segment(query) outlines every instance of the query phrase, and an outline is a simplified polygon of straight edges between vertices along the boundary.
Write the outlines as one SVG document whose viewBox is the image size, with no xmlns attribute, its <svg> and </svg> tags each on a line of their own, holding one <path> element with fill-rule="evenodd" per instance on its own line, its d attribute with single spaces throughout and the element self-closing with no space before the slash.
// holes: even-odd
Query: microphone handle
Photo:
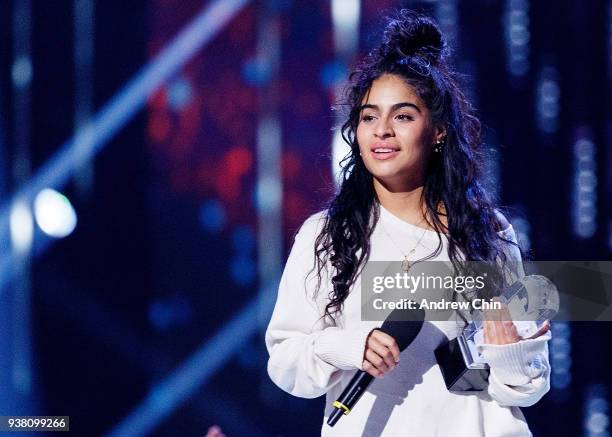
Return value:
<svg viewBox="0 0 612 437">
<path fill-rule="evenodd" d="M 328 425 L 333 426 L 337 423 L 341 416 L 348 414 L 353 407 L 365 391 L 373 379 L 373 376 L 364 371 L 358 371 L 353 377 L 347 386 L 343 391 L 339 399 L 334 402 L 333 406 L 335 407 L 327 421 Z"/>
</svg>

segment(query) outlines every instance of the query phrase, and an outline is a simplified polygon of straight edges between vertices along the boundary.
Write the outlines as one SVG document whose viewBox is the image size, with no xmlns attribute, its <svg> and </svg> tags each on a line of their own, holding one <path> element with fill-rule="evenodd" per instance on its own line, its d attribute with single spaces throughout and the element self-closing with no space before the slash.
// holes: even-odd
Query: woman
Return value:
<svg viewBox="0 0 612 437">
<path fill-rule="evenodd" d="M 447 390 L 434 355 L 435 348 L 458 335 L 456 322 L 425 322 L 415 341 L 401 352 L 393 338 L 377 329 L 382 323 L 361 321 L 360 273 L 366 260 L 403 261 L 408 265 L 422 259 L 449 261 L 458 267 L 461 260 L 520 263 L 521 256 L 512 227 L 496 209 L 481 185 L 479 161 L 480 125 L 459 88 L 447 59 L 449 51 L 437 26 L 428 18 L 403 10 L 389 21 L 381 43 L 350 76 L 351 82 L 347 98 L 350 111 L 341 131 L 352 150 L 345 162 L 341 187 L 328 209 L 307 219 L 297 234 L 280 283 L 277 301 L 265 338 L 269 354 L 268 373 L 277 386 L 296 396 L 311 398 L 326 394 L 327 400 L 322 435 L 355 436 L 531 436 L 519 407 L 533 405 L 549 390 L 549 371 L 546 328 L 530 339 L 520 338 L 512 322 L 491 321 L 485 323 L 485 344 L 481 349 L 491 368 L 487 391 L 452 393 Z M 325 423 L 339 395 L 358 369 L 376 377 L 355 407 L 332 428 Z"/>
</svg>

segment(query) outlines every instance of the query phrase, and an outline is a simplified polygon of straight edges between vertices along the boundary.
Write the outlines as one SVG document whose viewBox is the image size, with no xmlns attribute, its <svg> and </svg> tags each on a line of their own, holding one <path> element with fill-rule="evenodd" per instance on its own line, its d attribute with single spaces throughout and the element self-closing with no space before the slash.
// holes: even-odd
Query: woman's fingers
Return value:
<svg viewBox="0 0 612 437">
<path fill-rule="evenodd" d="M 527 339 L 533 339 L 538 337 L 544 334 L 548 331 L 550 330 L 550 323 L 547 319 L 543 324 L 541 328 L 532 335 L 526 338 Z"/>
<path fill-rule="evenodd" d="M 484 320 L 484 327 L 485 343 L 490 344 L 500 344 L 500 338 L 498 330 L 497 322 L 489 320 Z"/>
<path fill-rule="evenodd" d="M 511 320 L 507 320 L 502 322 L 503 336 L 504 344 L 513 343 L 518 342 L 521 338 L 519 335 L 515 325 Z"/>
<path fill-rule="evenodd" d="M 383 373 L 377 370 L 369 361 L 365 360 L 364 359 L 363 366 L 363 370 L 369 374 L 374 377 L 382 377 Z"/>
<path fill-rule="evenodd" d="M 371 349 L 367 349 L 365 356 L 365 359 L 371 363 L 375 368 L 383 374 L 390 370 L 390 368 L 380 356 Z"/>
<path fill-rule="evenodd" d="M 387 367 L 391 369 L 395 367 L 396 363 L 393 353 L 390 348 L 380 342 L 377 337 L 372 336 L 368 343 L 368 347 L 374 351 L 375 353 L 383 359 Z"/>
<path fill-rule="evenodd" d="M 512 321 L 509 311 L 506 305 L 502 305 L 501 309 L 485 310 L 484 333 L 484 339 L 486 344 L 508 344 L 518 342 L 520 339 L 516 327 Z M 498 301 L 499 299 L 495 298 L 491 301 Z"/>
<path fill-rule="evenodd" d="M 374 330 L 373 335 L 374 338 L 383 345 L 387 347 L 390 351 L 393 357 L 393 359 L 397 364 L 400 360 L 400 354 L 401 352 L 397 343 L 395 339 L 391 336 L 379 330 Z"/>
<path fill-rule="evenodd" d="M 364 356 L 363 368 L 366 372 L 375 377 L 382 377 L 387 372 L 393 369 L 399 361 L 400 351 L 395 339 L 389 335 L 379 330 L 375 329 L 369 335 L 367 339 L 366 348 Z"/>
<path fill-rule="evenodd" d="M 485 309 L 484 312 L 484 316 L 483 327 L 484 331 L 485 343 L 490 344 L 497 344 L 497 338 L 496 327 L 492 322 L 498 317 L 497 311 L 492 309 Z"/>
</svg>

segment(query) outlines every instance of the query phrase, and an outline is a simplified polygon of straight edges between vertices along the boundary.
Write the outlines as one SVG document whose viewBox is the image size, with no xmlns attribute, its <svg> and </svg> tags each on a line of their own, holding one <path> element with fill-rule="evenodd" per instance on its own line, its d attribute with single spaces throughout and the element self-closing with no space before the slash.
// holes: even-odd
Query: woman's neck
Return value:
<svg viewBox="0 0 612 437">
<path fill-rule="evenodd" d="M 399 188 L 394 188 L 389 186 L 374 178 L 374 188 L 381 205 L 392 214 L 409 223 L 426 229 L 435 230 L 432 220 L 425 203 L 423 194 L 424 184 L 416 184 Z M 438 207 L 437 215 L 442 224 L 441 232 L 448 233 L 448 222 L 444 206 L 441 202 Z"/>
<path fill-rule="evenodd" d="M 424 219 L 426 215 L 426 209 L 423 197 L 423 184 L 416 184 L 410 187 L 394 188 L 387 186 L 374 177 L 374 188 L 379 201 L 382 206 L 394 215 L 409 223 L 426 227 Z"/>
</svg>

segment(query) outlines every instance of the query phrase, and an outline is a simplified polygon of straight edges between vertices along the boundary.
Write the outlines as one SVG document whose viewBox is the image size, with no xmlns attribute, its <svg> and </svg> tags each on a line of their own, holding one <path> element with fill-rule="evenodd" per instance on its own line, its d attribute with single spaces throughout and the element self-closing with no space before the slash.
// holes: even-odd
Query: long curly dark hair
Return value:
<svg viewBox="0 0 612 437">
<path fill-rule="evenodd" d="M 330 202 L 322 229 L 315 242 L 316 267 L 320 289 L 322 271 L 328 262 L 333 267 L 332 286 L 324 315 L 333 319 L 339 313 L 354 281 L 369 258 L 370 250 L 370 237 L 379 218 L 380 208 L 373 184 L 373 177 L 366 167 L 360 155 L 356 135 L 362 100 L 375 80 L 385 74 L 398 75 L 409 84 L 429 109 L 432 125 L 446 126 L 446 142 L 442 153 L 433 153 L 427 164 L 423 195 L 431 225 L 438 234 L 439 246 L 424 260 L 437 256 L 442 250 L 442 231 L 448 234 L 448 255 L 455 269 L 464 272 L 461 253 L 465 256 L 464 260 L 507 263 L 503 245 L 512 242 L 501 237 L 496 233 L 503 226 L 492 200 L 482 185 L 481 125 L 472 107 L 458 85 L 458 76 L 449 63 L 450 51 L 437 25 L 428 17 L 404 9 L 389 19 L 382 41 L 351 73 L 345 99 L 341 104 L 348 108 L 347 117 L 341 128 L 343 140 L 350 145 L 351 151 L 342 161 L 340 190 Z M 440 205 L 443 205 L 448 227 L 444 225 L 440 218 Z M 478 297 L 490 298 L 494 293 L 490 290 L 482 292 Z"/>
</svg>

